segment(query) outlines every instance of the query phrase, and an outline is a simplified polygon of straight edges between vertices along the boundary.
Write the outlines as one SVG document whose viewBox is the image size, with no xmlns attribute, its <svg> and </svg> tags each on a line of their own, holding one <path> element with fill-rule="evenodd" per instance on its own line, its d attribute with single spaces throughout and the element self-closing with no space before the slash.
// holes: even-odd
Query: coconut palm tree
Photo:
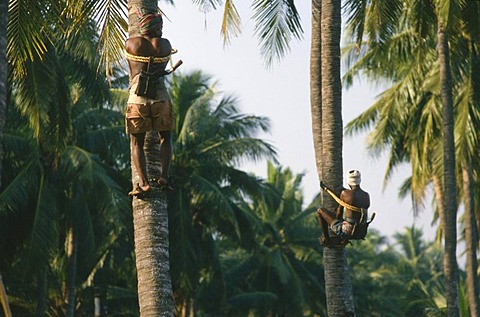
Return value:
<svg viewBox="0 0 480 317">
<path fill-rule="evenodd" d="M 113 225 L 115 218 L 103 222 L 103 227 L 94 235 L 96 226 L 92 223 L 93 219 L 101 219 L 110 213 L 128 212 L 122 203 L 124 188 L 120 187 L 116 181 L 122 177 L 115 176 L 115 172 L 84 148 L 68 144 L 60 154 L 58 167 L 53 170 L 44 168 L 44 158 L 38 144 L 32 138 L 32 131 L 23 119 L 19 116 L 9 115 L 9 124 L 5 140 L 7 157 L 4 162 L 8 163 L 12 170 L 4 173 L 5 186 L 0 196 L 2 224 L 5 233 L 1 241 L 17 241 L 2 254 L 9 255 L 4 261 L 15 263 L 11 258 L 24 259 L 17 265 L 24 265 L 18 270 L 31 273 L 34 281 L 38 278 L 39 291 L 43 291 L 44 279 L 57 267 L 59 276 L 64 276 L 63 268 L 67 268 L 71 275 L 65 280 L 59 279 L 56 283 L 64 284 L 70 305 L 75 303 L 75 280 L 84 275 L 85 267 L 91 266 L 92 256 L 96 256 L 95 243 L 103 244 L 102 239 L 110 239 L 115 236 L 107 237 L 116 229 Z M 106 134 L 113 128 L 96 124 L 91 121 L 90 131 L 79 131 L 79 135 L 87 135 L 92 132 L 101 137 L 100 131 L 105 127 Z M 57 244 L 64 238 L 63 231 L 71 243 L 69 249 L 64 252 L 62 246 Z M 40 313 L 48 307 L 45 302 L 47 294 L 39 294 Z M 117 115 L 118 131 L 123 134 L 121 115 Z M 82 265 L 78 269 L 76 254 L 80 255 Z M 64 262 L 67 253 L 71 255 L 68 264 Z M 63 308 L 63 301 L 59 300 L 57 309 Z M 23 232 L 16 238 L 11 237 L 16 232 Z M 64 263 L 66 266 L 55 266 L 51 263 Z M 74 310 L 69 305 L 66 311 Z M 15 217 L 23 220 L 19 222 L 15 221 Z M 82 107 L 81 103 L 77 103 L 78 108 Z M 110 138 L 104 133 L 104 139 Z M 49 305 L 51 310 L 56 305 Z M 29 263 L 37 263 L 30 267 Z M 64 314 L 59 309 L 58 314 Z"/>
<path fill-rule="evenodd" d="M 12 103 L 19 113 L 11 113 L 13 118 L 18 117 L 17 126 L 12 127 L 19 135 L 14 143 L 10 143 L 12 153 L 25 153 L 14 165 L 20 172 L 12 177 L 2 193 L 2 202 L 6 210 L 20 211 L 24 208 L 32 208 L 34 221 L 30 227 L 32 242 L 25 245 L 24 250 L 30 250 L 27 258 L 39 264 L 33 271 L 39 279 L 39 287 L 42 291 L 38 301 L 38 313 L 42 315 L 46 308 L 44 288 L 45 280 L 62 228 L 67 232 L 68 248 L 67 278 L 64 283 L 66 304 L 62 314 L 69 316 L 74 314 L 77 264 L 76 254 L 82 250 L 79 237 L 84 237 L 86 241 L 92 242 L 92 224 L 87 220 L 91 215 L 91 208 L 96 205 L 95 211 L 100 210 L 96 204 L 87 205 L 80 193 L 89 193 L 93 184 L 98 187 L 97 193 L 104 193 L 103 199 L 97 199 L 98 204 L 106 198 L 113 198 L 112 208 L 121 200 L 112 197 L 121 189 L 111 177 L 114 173 L 99 160 L 82 148 L 76 147 L 77 136 L 88 137 L 88 125 L 81 126 L 87 131 L 76 131 L 76 118 L 71 111 L 73 106 L 79 115 L 85 115 L 78 110 L 91 106 L 91 101 L 101 104 L 107 100 L 109 92 L 108 85 L 96 78 L 95 55 L 95 34 L 92 22 L 74 33 L 65 33 L 58 31 L 58 24 L 68 29 L 73 20 L 69 14 L 52 19 L 56 7 L 52 5 L 38 14 L 46 20 L 44 33 L 27 33 L 38 40 L 33 44 L 10 40 L 9 48 L 15 47 L 24 53 L 30 51 L 35 53 L 22 58 L 22 54 L 8 55 L 13 69 L 11 79 Z M 95 124 L 96 134 L 107 139 L 116 136 L 103 144 L 108 149 L 114 149 L 111 145 L 123 135 L 121 117 L 119 113 L 115 120 L 110 119 L 108 129 L 102 130 L 106 122 Z M 10 15 L 16 18 L 9 20 L 9 34 L 22 34 L 29 28 L 20 23 L 23 12 L 18 3 L 12 3 Z M 72 211 L 61 217 L 60 210 Z M 112 129 L 112 122 L 117 122 L 117 129 Z M 25 122 L 24 117 L 30 123 L 28 128 Z M 89 143 L 84 146 L 92 148 Z"/>
<path fill-rule="evenodd" d="M 247 211 L 254 219 L 254 240 L 256 244 L 250 249 L 243 250 L 239 248 L 227 249 L 224 256 L 226 276 L 228 282 L 227 295 L 232 306 L 228 315 L 237 316 L 253 315 L 264 316 L 304 315 L 307 310 L 310 314 L 325 315 L 325 303 L 317 298 L 323 298 L 324 289 L 321 277 L 321 249 L 317 242 L 320 228 L 309 220 L 319 204 L 317 200 L 306 209 L 302 210 L 303 198 L 299 187 L 303 175 L 295 175 L 287 168 L 275 167 L 270 161 L 263 191 L 240 204 L 240 208 Z"/>
<path fill-rule="evenodd" d="M 198 71 L 185 75 L 173 76 L 171 90 L 176 117 L 175 144 L 171 169 L 176 177 L 177 190 L 169 195 L 169 210 L 172 275 L 177 311 L 185 317 L 194 311 L 203 312 L 220 311 L 225 304 L 224 283 L 216 240 L 226 238 L 236 241 L 241 245 L 252 244 L 251 229 L 248 218 L 236 205 L 244 194 L 259 190 L 257 178 L 242 171 L 236 166 L 243 161 L 255 161 L 264 157 L 273 158 L 276 153 L 270 144 L 254 136 L 261 131 L 269 131 L 269 122 L 266 118 L 241 114 L 238 109 L 236 99 L 230 96 L 218 96 L 210 77 Z M 211 297 L 217 298 L 212 302 Z"/>
<path fill-rule="evenodd" d="M 445 205 L 444 200 L 450 203 L 455 200 L 444 197 L 452 193 L 445 190 L 456 192 L 456 184 L 453 189 L 447 185 L 447 181 L 443 176 L 451 177 L 451 165 L 447 173 L 445 164 L 451 164 L 452 159 L 450 139 L 440 140 L 434 136 L 439 133 L 452 139 L 453 131 L 442 131 L 437 127 L 452 128 L 454 123 L 444 124 L 451 121 L 449 89 L 445 89 L 452 80 L 448 78 L 453 74 L 455 79 L 453 88 L 459 87 L 458 93 L 462 91 L 461 87 L 466 87 L 463 78 L 467 73 L 462 65 L 464 60 L 469 60 L 467 46 L 461 44 L 463 35 L 470 32 L 459 29 L 465 25 L 472 27 L 477 19 L 470 18 L 477 10 L 473 8 L 468 9 L 469 15 L 465 15 L 465 19 L 450 19 L 451 47 L 440 52 L 436 52 L 435 48 L 439 49 L 441 41 L 445 41 L 442 21 L 446 21 L 445 10 L 458 12 L 462 3 L 450 2 L 446 3 L 426 2 L 415 2 L 405 11 L 405 20 L 410 23 L 390 27 L 397 32 L 392 40 L 378 41 L 374 36 L 366 43 L 369 47 L 357 65 L 370 65 L 371 74 L 394 81 L 398 93 L 392 90 L 381 98 L 388 103 L 407 104 L 416 103 L 417 108 L 409 110 L 394 110 L 389 113 L 392 120 L 411 121 L 408 128 L 402 123 L 404 131 L 408 129 L 409 135 L 401 131 L 398 138 L 386 137 L 399 127 L 398 122 L 393 126 L 386 117 L 382 130 L 388 133 L 382 136 L 378 134 L 378 144 L 392 144 L 392 161 L 398 159 L 403 160 L 408 156 L 412 163 L 413 171 L 411 183 L 415 199 L 424 195 L 426 185 L 433 179 L 444 236 L 446 240 L 445 266 L 448 292 L 449 314 L 455 316 L 456 306 L 454 281 L 458 275 L 453 244 L 456 244 L 456 219 L 456 206 L 452 212 L 453 205 Z M 471 134 L 464 130 L 458 134 L 465 144 L 472 144 Z M 450 71 L 449 53 L 459 54 L 462 50 L 468 54 L 451 60 L 456 61 Z M 374 111 L 368 111 L 362 120 L 366 123 L 368 117 L 373 118 Z M 421 121 L 410 120 L 418 116 L 424 118 L 424 125 L 417 125 Z M 418 126 L 428 127 L 431 131 L 418 132 Z M 395 63 L 387 57 L 390 52 L 400 64 Z M 435 106 L 441 103 L 445 106 L 443 113 Z M 473 308 L 479 297 L 472 296 L 471 300 Z M 458 121 L 461 129 L 466 128 L 465 122 Z M 434 149 L 437 159 L 428 156 Z M 373 60 L 380 61 L 383 55 L 384 60 L 378 64 L 372 64 Z M 387 114 L 389 110 L 379 109 L 379 113 Z M 418 135 L 420 142 L 414 141 L 413 135 Z M 471 117 L 466 110 L 462 118 Z M 405 58 L 408 54 L 411 61 L 407 62 Z M 477 239 L 470 235 L 468 240 Z M 450 153 L 445 149 L 448 144 Z M 471 284 L 470 289 L 477 288 Z M 418 20 L 419 14 L 424 16 Z M 395 112 L 395 120 L 391 115 Z M 462 142 L 456 142 L 458 147 Z M 456 100 L 462 100 L 461 96 Z M 464 24 L 458 23 L 463 20 Z"/>
</svg>

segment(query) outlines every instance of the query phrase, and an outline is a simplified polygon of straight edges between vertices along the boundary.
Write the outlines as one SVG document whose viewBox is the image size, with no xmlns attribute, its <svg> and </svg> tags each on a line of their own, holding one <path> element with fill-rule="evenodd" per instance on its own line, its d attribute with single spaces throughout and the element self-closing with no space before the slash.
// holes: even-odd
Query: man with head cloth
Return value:
<svg viewBox="0 0 480 317">
<path fill-rule="evenodd" d="M 158 132 L 161 145 L 160 159 L 162 168 L 162 175 L 157 181 L 161 188 L 173 191 L 169 170 L 172 154 L 171 132 L 174 126 L 172 103 L 164 81 L 164 70 L 170 59 L 170 55 L 175 52 L 167 39 L 162 38 L 163 24 L 162 16 L 157 13 L 149 13 L 139 16 L 139 30 L 140 36 L 130 38 L 126 41 L 125 48 L 130 71 L 130 85 L 126 111 L 126 129 L 131 138 L 132 160 L 139 176 L 140 181 L 128 195 L 135 196 L 149 192 L 152 188 L 148 181 L 146 167 L 146 161 L 143 146 L 144 148 L 145 133 L 152 130 Z"/>
<path fill-rule="evenodd" d="M 343 207 L 341 203 L 337 208 L 335 214 L 322 207 L 318 209 L 317 214 L 323 231 L 324 243 L 327 247 L 331 244 L 329 231 L 341 238 L 341 242 L 346 243 L 352 236 L 354 225 L 367 218 L 367 210 L 370 206 L 370 199 L 369 194 L 360 188 L 361 178 L 361 173 L 357 170 L 349 170 L 346 175 L 347 182 L 351 189 L 343 189 L 339 197 L 340 200 L 345 203 Z M 358 212 L 359 208 L 363 212 Z"/>
</svg>

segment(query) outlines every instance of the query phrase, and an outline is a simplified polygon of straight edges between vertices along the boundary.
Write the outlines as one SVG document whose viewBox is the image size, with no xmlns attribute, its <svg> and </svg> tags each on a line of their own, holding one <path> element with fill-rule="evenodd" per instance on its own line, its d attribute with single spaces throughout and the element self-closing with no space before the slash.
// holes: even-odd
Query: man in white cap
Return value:
<svg viewBox="0 0 480 317">
<path fill-rule="evenodd" d="M 368 216 L 367 211 L 370 206 L 370 199 L 369 194 L 360 188 L 361 178 L 361 173 L 357 170 L 349 170 L 346 175 L 347 182 L 351 189 L 343 189 L 339 197 L 333 197 L 338 199 L 339 205 L 334 213 L 322 207 L 318 209 L 317 213 L 324 233 L 322 242 L 326 246 L 342 246 L 346 244 L 350 238 L 357 238 L 352 235 L 353 231 L 354 225 L 366 222 Z M 340 237 L 336 239 L 337 243 L 332 242 L 333 238 L 329 235 L 329 231 L 333 233 L 335 237 Z M 334 195 L 330 191 L 329 194 Z"/>
</svg>

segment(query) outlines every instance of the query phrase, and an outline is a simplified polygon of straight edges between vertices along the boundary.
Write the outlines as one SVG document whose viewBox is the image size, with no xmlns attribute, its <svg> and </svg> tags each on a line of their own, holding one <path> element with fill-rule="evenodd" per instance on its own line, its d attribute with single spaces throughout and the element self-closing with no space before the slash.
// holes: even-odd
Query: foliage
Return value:
<svg viewBox="0 0 480 317">
<path fill-rule="evenodd" d="M 198 71 L 184 76 L 175 76 L 172 83 L 172 97 L 176 115 L 175 145 L 171 171 L 176 177 L 177 189 L 169 195 L 169 223 L 172 276 L 177 307 L 194 300 L 200 311 L 219 310 L 225 303 L 223 274 L 220 269 L 219 251 L 215 241 L 222 238 L 228 238 L 242 241 L 241 244 L 251 244 L 249 216 L 244 214 L 235 204 L 242 194 L 258 190 L 259 185 L 256 177 L 235 167 L 242 162 L 248 160 L 256 161 L 264 157 L 274 158 L 275 152 L 271 145 L 255 136 L 258 132 L 269 130 L 269 121 L 264 118 L 239 113 L 235 98 L 228 95 L 216 100 L 215 86 L 211 85 L 209 77 Z M 210 298 L 216 298 L 214 306 Z"/>
<path fill-rule="evenodd" d="M 111 315 L 138 315 L 131 215 L 126 193 L 129 186 L 129 154 L 121 110 L 125 101 L 125 76 L 118 68 L 104 67 L 119 59 L 126 27 L 123 12 L 126 1 L 37 1 L 27 8 L 26 2 L 11 0 L 9 6 L 8 50 L 10 73 L 10 104 L 4 139 L 5 150 L 0 198 L 0 266 L 15 315 L 32 315 L 43 304 L 49 316 L 63 315 L 67 265 L 67 233 L 72 224 L 79 231 L 76 270 L 77 314 L 92 314 L 93 298 L 98 294 Z M 172 171 L 177 180 L 177 190 L 170 194 L 169 215 L 172 277 L 177 308 L 200 315 L 258 316 L 271 315 L 325 316 L 323 265 L 317 240 L 320 229 L 313 217 L 318 199 L 305 208 L 300 186 L 302 177 L 277 165 L 274 146 L 258 137 L 258 133 L 269 131 L 269 119 L 241 114 L 233 96 L 218 96 L 210 77 L 199 71 L 172 78 L 171 88 L 176 114 L 175 149 Z M 390 170 L 413 154 L 419 163 L 433 163 L 438 154 L 430 155 L 439 133 L 438 84 L 432 77 L 438 72 L 432 38 L 435 34 L 426 26 L 434 21 L 427 15 L 412 20 L 420 23 L 411 29 L 389 28 L 393 22 L 407 23 L 401 14 L 405 8 L 389 1 L 379 2 L 369 11 L 386 14 L 386 20 L 369 21 L 363 31 L 358 23 L 367 13 L 359 1 L 353 1 L 355 11 L 351 19 L 356 40 L 349 49 L 356 54 L 364 34 L 376 39 L 367 51 L 360 50 L 361 60 L 345 77 L 347 83 L 365 67 L 372 74 L 395 81 L 396 85 L 350 128 L 354 131 L 380 123 L 372 132 L 373 148 L 379 150 L 393 142 Z M 394 237 L 394 244 L 371 229 L 366 240 L 347 247 L 354 289 L 356 310 L 359 316 L 433 316 L 443 314 L 445 309 L 444 286 L 442 282 L 442 252 L 436 245 L 423 241 L 418 229 L 411 228 Z M 456 102 L 458 108 L 459 152 L 468 157 L 478 154 L 476 127 L 478 123 L 478 61 L 478 27 L 473 20 L 466 20 L 458 37 L 452 37 Z M 291 38 L 301 37 L 300 20 L 292 1 L 253 1 L 254 17 L 264 53 L 275 58 L 285 53 Z M 240 20 L 233 1 L 225 1 L 224 33 L 237 34 Z M 243 162 L 270 159 L 266 181 L 239 168 Z M 98 75 L 98 70 L 108 72 L 111 86 Z M 469 314 L 462 287 L 461 300 L 464 315 Z M 220 2 L 198 0 L 199 4 L 218 6 Z M 96 31 L 90 13 L 102 27 Z M 409 7 L 406 12 L 426 12 Z M 418 126 L 425 127 L 425 136 L 419 131 Z"/>
</svg>

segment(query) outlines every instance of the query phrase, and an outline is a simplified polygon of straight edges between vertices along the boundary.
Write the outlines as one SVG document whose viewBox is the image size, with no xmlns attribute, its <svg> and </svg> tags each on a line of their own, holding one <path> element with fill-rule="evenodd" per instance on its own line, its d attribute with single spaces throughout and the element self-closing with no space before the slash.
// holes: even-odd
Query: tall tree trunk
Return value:
<svg viewBox="0 0 480 317">
<path fill-rule="evenodd" d="M 445 210 L 444 212 L 443 197 L 443 190 L 442 181 L 439 176 L 434 175 L 432 179 L 433 187 L 435 195 L 435 199 L 437 204 L 437 209 L 440 221 L 440 228 L 441 232 L 439 235 L 437 232 L 437 238 L 439 243 L 444 234 L 444 229 L 445 231 L 443 220 L 444 222 L 444 216 Z"/>
<path fill-rule="evenodd" d="M 132 204 L 133 210 L 135 250 L 138 284 L 138 295 L 141 317 L 174 316 L 174 306 L 169 264 L 168 223 L 167 202 L 165 193 L 158 196 L 142 199 L 134 198 Z M 147 172 L 150 178 L 159 177 L 161 173 L 160 159 L 160 148 L 157 135 L 153 133 L 147 133 L 145 148 L 147 163 Z M 138 36 L 138 10 L 145 12 L 157 12 L 157 0 L 128 0 L 129 28 L 129 37 Z M 138 183 L 138 175 L 132 161 L 132 184 Z"/>
<path fill-rule="evenodd" d="M 324 181 L 332 187 L 335 192 L 339 193 L 343 187 L 343 133 L 342 110 L 342 91 L 340 75 L 340 47 L 341 25 L 341 2 L 337 0 L 322 0 L 321 13 L 321 75 L 322 81 L 321 85 L 322 107 L 321 115 L 322 119 L 322 131 L 321 135 L 322 145 L 322 176 Z M 345 248 L 327 248 L 324 251 L 325 288 L 327 300 L 327 311 L 329 317 L 336 317 L 355 316 L 355 311 L 352 288 L 346 254 Z M 337 204 L 331 197 L 325 196 L 323 204 L 328 210 L 334 210 Z"/>
<path fill-rule="evenodd" d="M 78 242 L 77 233 L 75 229 L 75 225 L 71 219 L 72 223 L 68 229 L 67 236 L 67 269 L 65 291 L 65 296 L 66 312 L 65 317 L 73 317 L 75 313 L 75 285 L 76 273 L 77 253 L 77 249 Z"/>
<path fill-rule="evenodd" d="M 447 316 L 451 317 L 455 317 L 459 316 L 458 284 L 458 265 L 456 259 L 456 253 L 457 231 L 456 226 L 457 215 L 455 163 L 454 122 L 451 67 L 450 64 L 449 41 L 448 33 L 445 30 L 440 17 L 439 19 L 437 33 L 437 44 L 440 72 L 441 93 L 443 122 L 444 174 L 444 222 L 445 251 L 444 260 L 444 270 L 447 305 Z"/>
<path fill-rule="evenodd" d="M 310 93 L 311 113 L 313 138 L 317 171 L 320 181 L 322 178 L 322 127 L 322 108 L 321 63 L 321 4 L 321 0 L 312 0 L 312 20 L 311 37 L 310 60 Z"/>
<path fill-rule="evenodd" d="M 163 193 L 157 197 L 150 197 L 142 199 L 134 198 L 133 203 L 134 233 L 137 274 L 138 280 L 138 294 L 140 309 L 140 316 L 145 317 L 174 316 L 174 306 L 171 282 L 169 260 L 168 227 L 168 219 L 166 195 Z M 154 177 L 154 175 L 160 176 L 159 153 L 159 148 L 158 139 L 154 133 L 147 133 L 147 137 L 145 147 L 148 174 Z M 132 173 L 136 174 L 136 171 L 132 163 Z M 138 175 L 133 175 L 133 179 L 138 179 Z"/>
<path fill-rule="evenodd" d="M 478 262 L 477 258 L 478 236 L 476 228 L 476 220 L 474 207 L 473 182 L 473 174 L 471 166 L 472 165 L 466 164 L 462 167 L 464 200 L 465 212 L 464 216 L 466 251 L 466 263 L 467 285 L 468 300 L 471 316 L 480 316 L 480 307 L 479 302 L 480 294 L 478 276 Z"/>
</svg>

